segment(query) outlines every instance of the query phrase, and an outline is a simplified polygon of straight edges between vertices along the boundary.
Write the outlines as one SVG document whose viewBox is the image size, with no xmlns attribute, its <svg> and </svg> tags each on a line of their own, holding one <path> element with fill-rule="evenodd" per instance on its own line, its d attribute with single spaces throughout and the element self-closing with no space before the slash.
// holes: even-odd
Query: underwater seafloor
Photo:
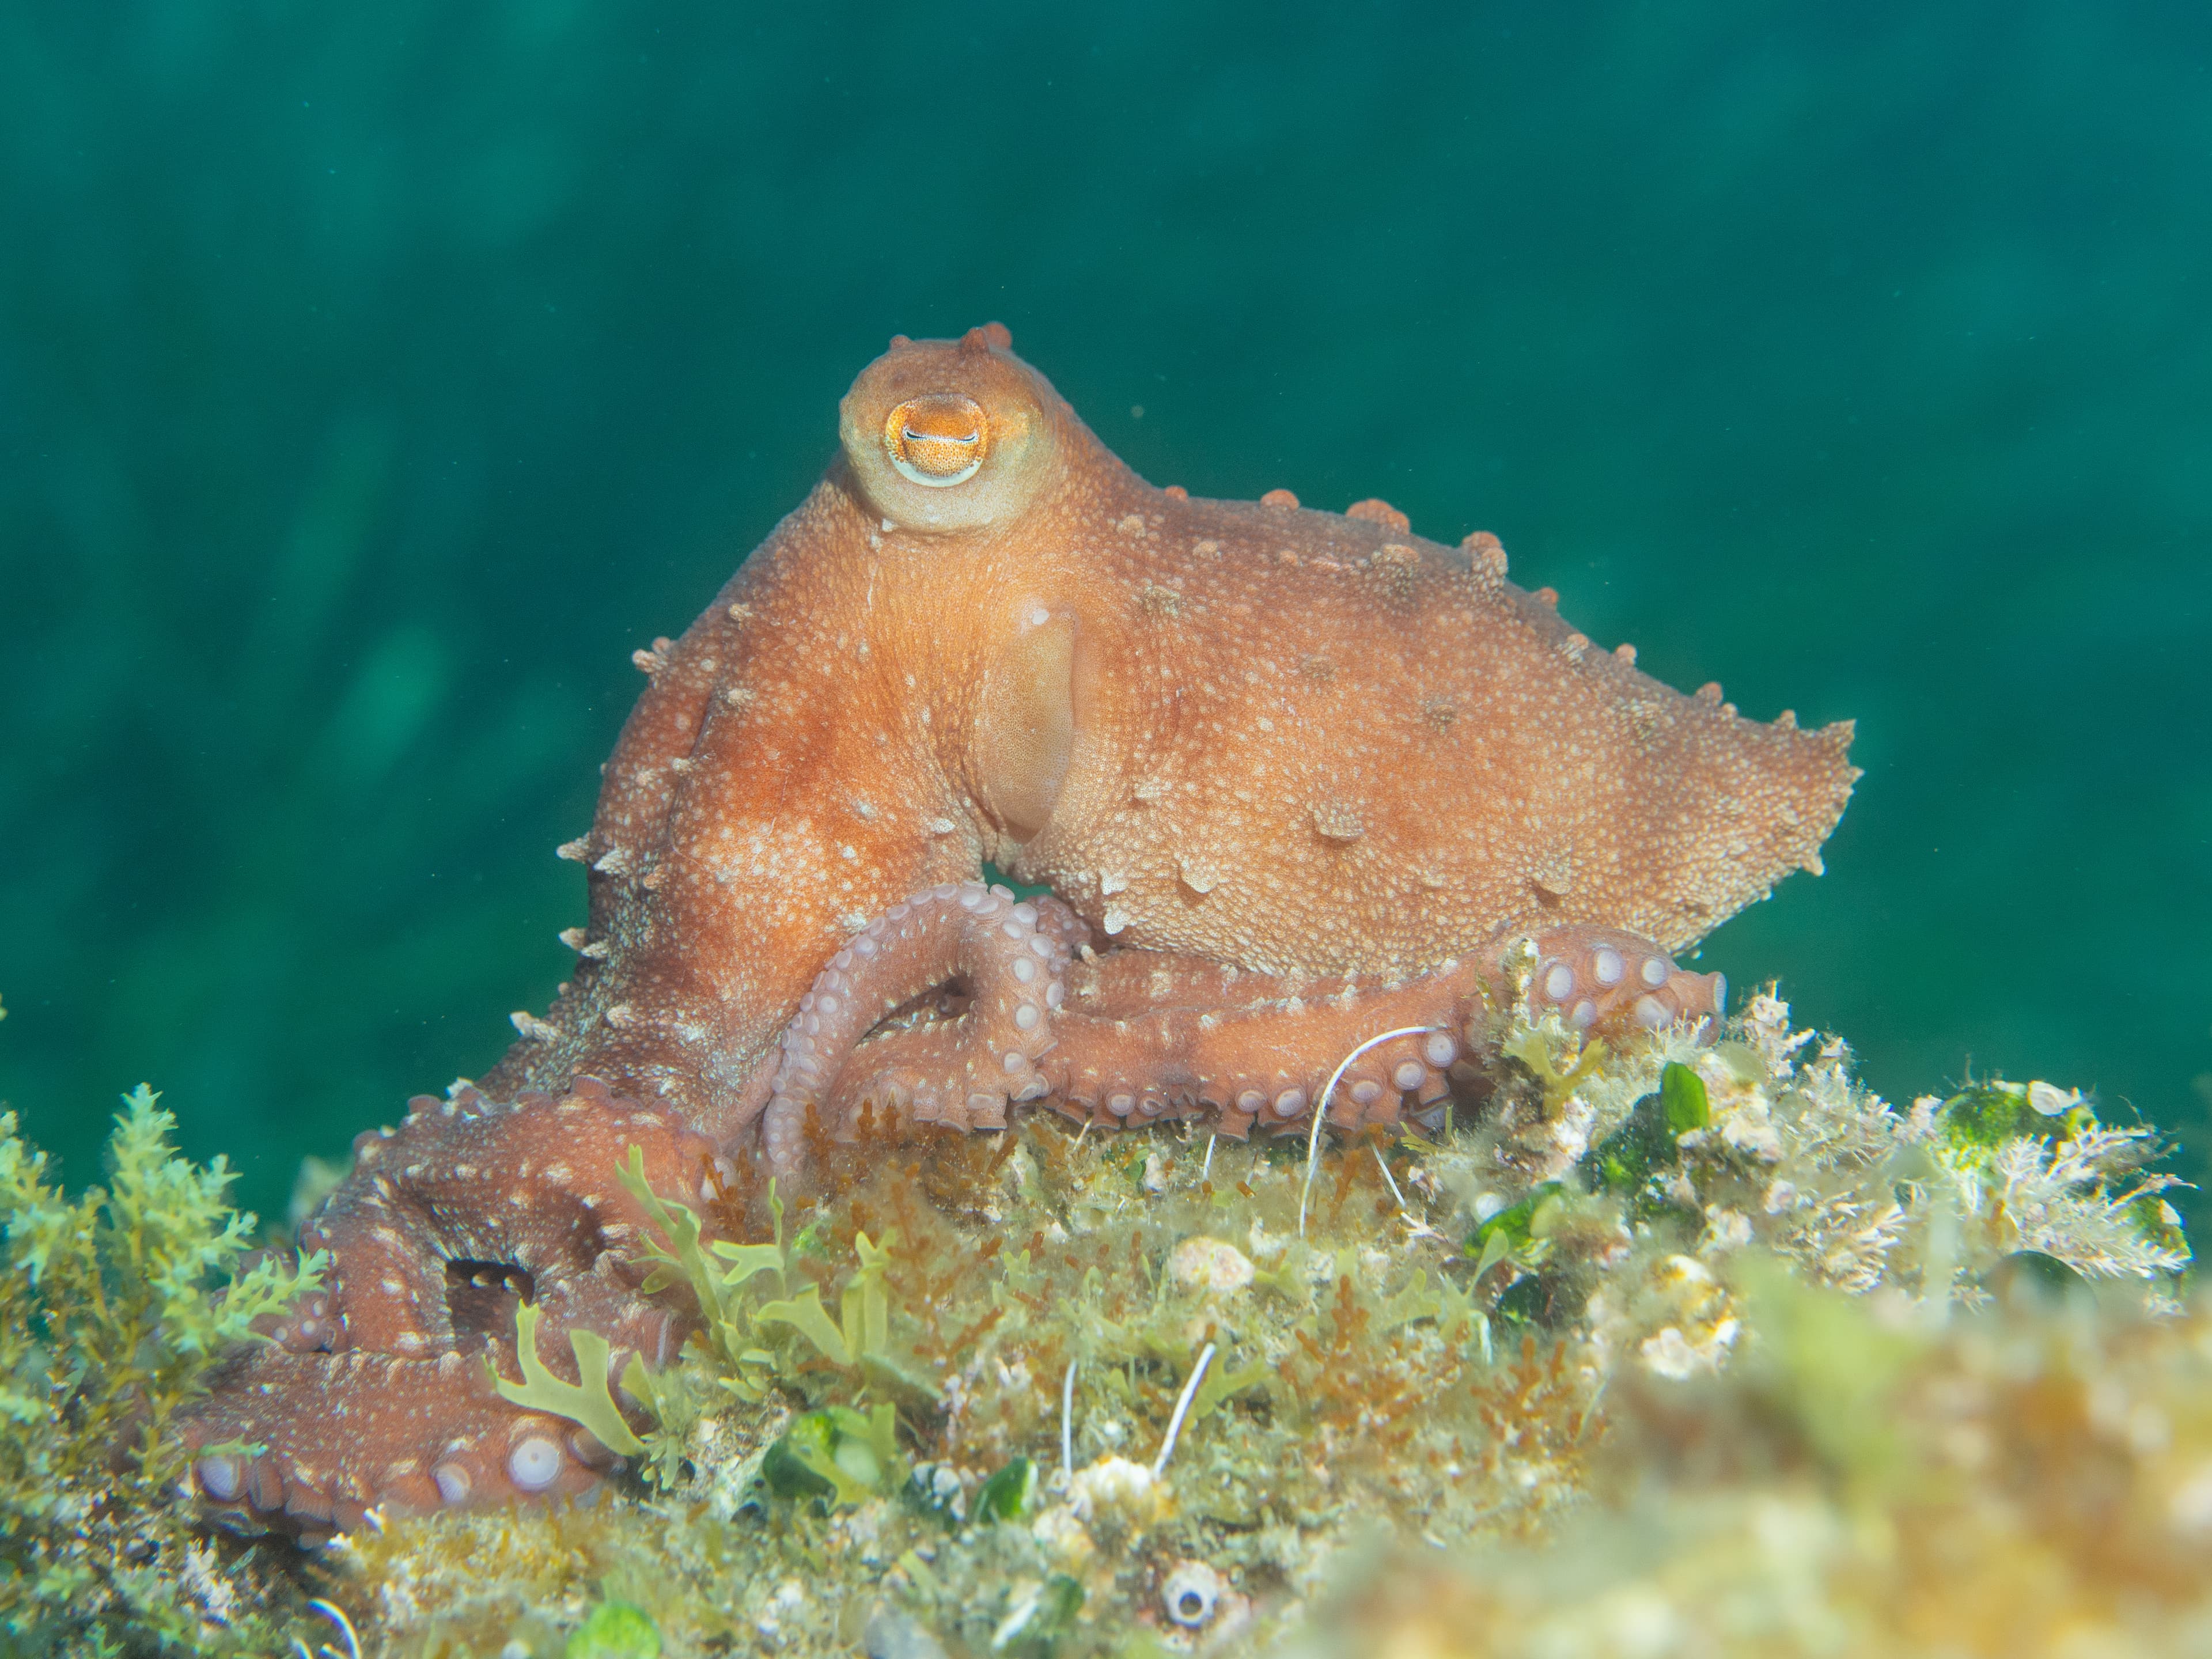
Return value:
<svg viewBox="0 0 2212 1659">
<path fill-rule="evenodd" d="M 2094 1103 L 2054 1082 L 1989 1079 L 1893 1107 L 1856 1085 L 1843 1042 L 1799 1029 L 1768 992 L 1701 1043 L 1680 1029 L 1615 1048 L 1516 1015 L 1492 1031 L 1489 1065 L 1443 1125 L 1308 1143 L 1217 1141 L 1198 1127 L 1095 1135 L 1041 1114 L 1006 1133 L 836 1150 L 817 1200 L 705 1216 L 663 1204 L 653 1253 L 709 1315 L 677 1365 L 624 1375 L 634 1410 L 545 1374 L 505 1379 L 510 1396 L 571 1418 L 632 1455 L 591 1502 L 378 1522 L 319 1546 L 234 1540 L 198 1527 L 169 1420 L 218 1356 L 291 1282 L 222 1202 L 226 1176 L 173 1156 L 167 1116 L 144 1091 L 125 1102 L 104 1188 L 67 1200 L 7 1117 L 0 1165 L 10 1261 L 0 1321 L 0 1608 L 9 1651 L 526 1656 L 1369 1654 L 1399 1656 L 2212 1654 L 2212 1310 L 2196 1296 L 2154 1132 L 2100 1122 Z"/>
</svg>

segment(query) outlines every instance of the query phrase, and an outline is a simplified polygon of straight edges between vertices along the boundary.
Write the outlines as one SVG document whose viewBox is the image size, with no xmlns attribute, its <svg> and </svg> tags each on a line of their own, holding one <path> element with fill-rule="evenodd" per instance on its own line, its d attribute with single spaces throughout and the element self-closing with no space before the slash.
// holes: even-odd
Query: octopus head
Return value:
<svg viewBox="0 0 2212 1659">
<path fill-rule="evenodd" d="M 841 441 L 854 483 L 872 509 L 902 528 L 931 535 L 974 532 L 1016 522 L 1058 471 L 1055 398 L 1040 378 L 1012 355 L 1009 331 L 993 323 L 955 341 L 913 341 L 896 336 L 889 351 L 865 369 L 841 404 Z"/>
</svg>

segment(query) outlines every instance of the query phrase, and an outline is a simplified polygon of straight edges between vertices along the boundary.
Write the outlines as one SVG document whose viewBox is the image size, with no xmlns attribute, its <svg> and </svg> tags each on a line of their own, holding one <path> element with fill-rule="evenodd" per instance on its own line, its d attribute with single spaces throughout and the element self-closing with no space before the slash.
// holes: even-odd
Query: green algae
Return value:
<svg viewBox="0 0 2212 1659">
<path fill-rule="evenodd" d="M 1628 1199 L 1638 1218 L 1650 1220 L 1686 1213 L 1667 1195 L 1667 1172 L 1680 1165 L 1680 1137 L 1708 1126 L 1711 1110 L 1705 1085 L 1693 1069 L 1673 1061 L 1662 1069 L 1659 1090 L 1638 1098 L 1620 1126 L 1598 1143 L 1579 1167 L 1593 1190 L 1613 1192 Z"/>
<path fill-rule="evenodd" d="M 624 1601 L 611 1599 L 594 1606 L 563 1645 L 562 1659 L 658 1659 L 663 1649 L 659 1634 L 650 1616 L 641 1608 Z"/>
<path fill-rule="evenodd" d="M 2055 1142 L 2096 1125 L 2093 1108 L 2077 1093 L 2059 1091 L 2044 1084 L 2014 1084 L 1994 1079 L 1969 1084 L 1943 1101 L 1937 1113 L 1946 1143 L 1955 1151 L 1991 1152 L 2012 1140 L 2026 1137 Z"/>
<path fill-rule="evenodd" d="M 9 1653 L 134 1654 L 185 1649 L 216 1654 L 266 1652 L 313 1618 L 276 1564 L 204 1536 L 180 1491 L 185 1455 L 171 1425 L 227 1349 L 252 1338 L 252 1324 L 315 1283 L 324 1261 L 313 1255 L 293 1267 L 273 1257 L 252 1258 L 256 1219 L 233 1209 L 224 1196 L 234 1176 L 221 1159 L 203 1169 L 175 1155 L 173 1117 L 143 1085 L 125 1098 L 108 1146 L 109 1180 L 70 1198 L 47 1180 L 48 1158 L 21 1138 L 14 1113 L 0 1113 L 0 1214 L 5 1217 L 6 1270 L 0 1277 L 0 1622 Z"/>
</svg>

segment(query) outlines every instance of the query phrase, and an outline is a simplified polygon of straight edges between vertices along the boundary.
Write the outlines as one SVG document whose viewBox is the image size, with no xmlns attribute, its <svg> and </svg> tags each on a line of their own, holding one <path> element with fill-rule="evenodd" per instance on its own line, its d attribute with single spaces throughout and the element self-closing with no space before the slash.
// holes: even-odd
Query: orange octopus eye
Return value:
<svg viewBox="0 0 2212 1659">
<path fill-rule="evenodd" d="M 983 409 L 965 395 L 939 393 L 909 399 L 892 410 L 885 421 L 885 447 L 893 467 L 909 482 L 938 489 L 959 484 L 974 476 L 982 465 L 988 447 L 988 423 Z"/>
</svg>

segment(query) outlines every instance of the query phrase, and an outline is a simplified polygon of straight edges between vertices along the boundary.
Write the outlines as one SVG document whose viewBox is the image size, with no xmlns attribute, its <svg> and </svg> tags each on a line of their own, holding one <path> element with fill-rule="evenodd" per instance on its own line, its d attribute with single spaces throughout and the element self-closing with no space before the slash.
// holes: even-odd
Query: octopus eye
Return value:
<svg viewBox="0 0 2212 1659">
<path fill-rule="evenodd" d="M 890 461 L 901 476 L 915 483 L 936 489 L 957 485 L 973 477 L 982 465 L 988 449 L 988 422 L 982 407 L 965 395 L 940 393 L 910 399 L 892 409 L 885 422 L 884 441 Z"/>
</svg>

